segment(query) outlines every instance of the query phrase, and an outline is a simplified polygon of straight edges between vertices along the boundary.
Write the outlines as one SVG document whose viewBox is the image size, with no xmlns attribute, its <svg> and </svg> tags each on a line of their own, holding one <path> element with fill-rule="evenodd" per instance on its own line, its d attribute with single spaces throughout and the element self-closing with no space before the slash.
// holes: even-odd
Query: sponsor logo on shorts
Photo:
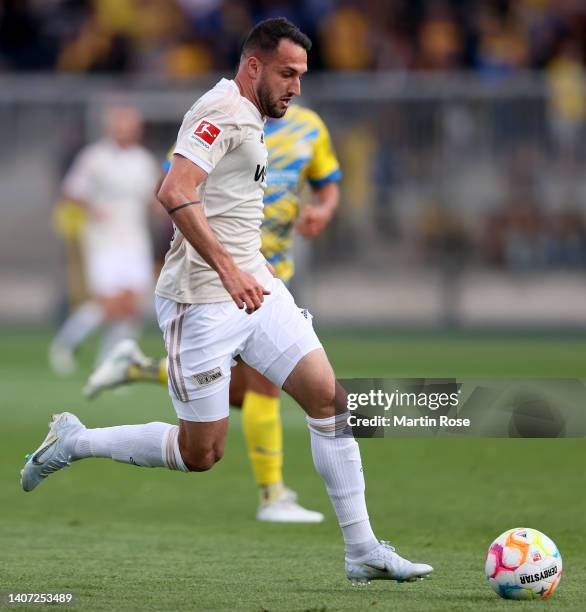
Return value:
<svg viewBox="0 0 586 612">
<path fill-rule="evenodd" d="M 222 129 L 209 121 L 204 119 L 198 125 L 190 137 L 206 149 L 210 149 L 213 144 L 222 132 Z"/>
<path fill-rule="evenodd" d="M 195 382 L 201 387 L 207 386 L 217 381 L 224 376 L 219 366 L 210 370 L 204 372 L 198 373 L 193 375 Z"/>
</svg>

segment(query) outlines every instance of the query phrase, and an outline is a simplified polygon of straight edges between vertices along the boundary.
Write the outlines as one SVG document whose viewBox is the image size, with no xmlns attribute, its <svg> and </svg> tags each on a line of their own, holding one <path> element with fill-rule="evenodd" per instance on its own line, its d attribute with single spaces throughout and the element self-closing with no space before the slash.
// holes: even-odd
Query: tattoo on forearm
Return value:
<svg viewBox="0 0 586 612">
<path fill-rule="evenodd" d="M 173 208 L 168 211 L 168 214 L 171 215 L 178 211 L 179 210 L 192 205 L 200 204 L 202 202 L 199 200 L 195 201 L 193 201 L 185 203 Z"/>
</svg>

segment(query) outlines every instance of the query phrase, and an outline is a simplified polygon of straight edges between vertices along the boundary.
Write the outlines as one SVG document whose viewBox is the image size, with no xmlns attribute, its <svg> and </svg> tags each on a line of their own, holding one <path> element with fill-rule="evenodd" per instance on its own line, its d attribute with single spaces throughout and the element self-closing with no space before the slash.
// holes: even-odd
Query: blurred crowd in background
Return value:
<svg viewBox="0 0 586 612">
<path fill-rule="evenodd" d="M 21 104 L 16 79 L 5 78 L 0 101 L 0 126 L 17 148 L 3 161 L 8 198 L 25 198 L 18 174 L 18 142 L 29 160 L 37 131 L 34 118 L 43 116 L 56 126 L 48 142 L 34 144 L 40 170 L 50 166 L 56 185 L 78 148 L 92 138 L 89 117 L 96 101 L 96 83 L 132 94 L 139 108 L 150 91 L 180 96 L 201 86 L 212 73 L 233 74 L 244 35 L 259 19 L 286 16 L 308 33 L 315 44 L 310 54 L 310 73 L 304 81 L 304 102 L 318 111 L 330 129 L 343 168 L 342 203 L 336 220 L 311 251 L 312 271 L 358 268 L 388 279 L 397 272 L 441 269 L 452 276 L 472 267 L 504 272 L 503 277 L 513 278 L 517 272 L 583 271 L 586 261 L 586 0 L 0 0 L 0 78 L 30 75 L 75 75 L 76 100 L 35 97 L 34 104 Z M 175 136 L 183 107 L 166 104 L 145 115 L 145 145 L 161 159 Z M 39 171 L 29 198 L 32 211 L 39 193 L 46 199 L 48 180 L 42 185 Z M 102 81 L 93 75 L 114 77 Z"/>
<path fill-rule="evenodd" d="M 362 70 L 473 70 L 489 77 L 498 77 L 522 69 L 555 69 L 560 62 L 583 66 L 586 59 L 586 3 L 581 0 L 0 0 L 0 71 L 51 70 L 62 72 L 103 72 L 157 74 L 180 78 L 207 71 L 231 69 L 237 61 L 243 36 L 255 22 L 268 17 L 286 16 L 310 35 L 316 45 L 311 56 L 312 69 L 343 71 Z"/>
</svg>

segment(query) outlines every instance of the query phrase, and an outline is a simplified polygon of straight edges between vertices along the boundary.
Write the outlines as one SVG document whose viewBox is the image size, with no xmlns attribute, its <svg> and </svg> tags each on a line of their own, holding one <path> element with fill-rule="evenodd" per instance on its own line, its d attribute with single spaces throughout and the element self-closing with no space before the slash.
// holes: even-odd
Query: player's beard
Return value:
<svg viewBox="0 0 586 612">
<path fill-rule="evenodd" d="M 261 78 L 259 85 L 258 94 L 259 102 L 261 106 L 263 114 L 268 117 L 277 119 L 283 117 L 287 111 L 287 107 L 281 111 L 278 107 L 279 99 L 275 100 L 273 99 L 270 88 L 266 82 Z"/>
</svg>

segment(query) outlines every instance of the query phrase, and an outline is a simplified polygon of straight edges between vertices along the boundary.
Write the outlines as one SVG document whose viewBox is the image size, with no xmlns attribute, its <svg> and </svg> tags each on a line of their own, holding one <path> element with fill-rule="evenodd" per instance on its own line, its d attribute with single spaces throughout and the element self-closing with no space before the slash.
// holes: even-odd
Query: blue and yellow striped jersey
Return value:
<svg viewBox="0 0 586 612">
<path fill-rule="evenodd" d="M 339 181 L 341 177 L 340 167 L 332 146 L 329 132 L 320 117 L 314 111 L 294 104 L 289 109 L 284 118 L 276 120 L 270 118 L 265 127 L 265 139 L 269 155 L 268 160 L 267 188 L 264 195 L 264 220 L 261 227 L 262 233 L 262 253 L 273 266 L 278 277 L 286 281 L 290 279 L 295 271 L 291 252 L 293 235 L 293 225 L 299 213 L 299 199 L 306 181 L 315 188 L 332 181 Z"/>
<path fill-rule="evenodd" d="M 333 148 L 328 130 L 322 120 L 314 111 L 294 104 L 288 110 L 284 118 L 276 120 L 270 118 L 265 127 L 265 140 L 268 151 L 268 162 L 267 185 L 264 196 L 264 220 L 261 226 L 262 238 L 261 252 L 273 266 L 278 277 L 287 282 L 294 274 L 294 264 L 291 251 L 293 236 L 293 227 L 299 212 L 299 201 L 304 185 L 308 182 L 313 187 L 317 188 L 331 181 L 339 181 L 341 177 L 340 167 Z M 169 169 L 174 147 L 169 152 L 163 167 L 165 171 Z"/>
</svg>

